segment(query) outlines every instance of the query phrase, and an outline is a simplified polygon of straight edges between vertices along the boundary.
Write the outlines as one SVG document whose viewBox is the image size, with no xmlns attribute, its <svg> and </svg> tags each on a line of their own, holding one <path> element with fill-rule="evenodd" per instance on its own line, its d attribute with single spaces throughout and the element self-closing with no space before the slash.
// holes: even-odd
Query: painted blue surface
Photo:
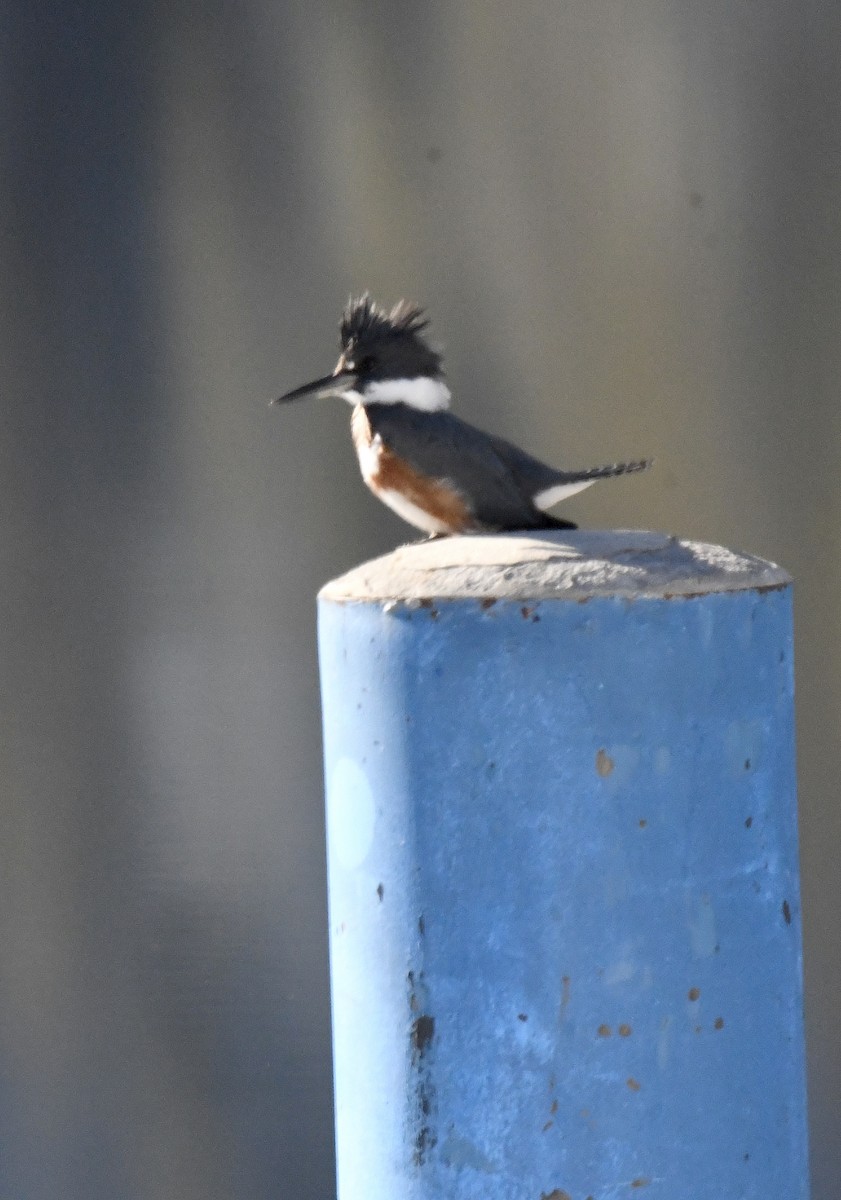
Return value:
<svg viewBox="0 0 841 1200">
<path fill-rule="evenodd" d="M 587 603 L 443 601 L 432 608 L 320 601 L 320 637 L 328 807 L 330 914 L 340 1200 L 621 1200 L 804 1200 L 807 1176 L 793 727 L 791 588 L 667 600 L 596 598 Z"/>
</svg>

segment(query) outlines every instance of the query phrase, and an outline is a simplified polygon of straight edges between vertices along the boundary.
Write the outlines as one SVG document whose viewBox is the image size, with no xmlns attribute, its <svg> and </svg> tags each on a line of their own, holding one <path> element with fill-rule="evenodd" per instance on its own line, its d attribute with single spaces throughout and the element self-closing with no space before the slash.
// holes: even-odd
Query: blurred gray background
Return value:
<svg viewBox="0 0 841 1200">
<path fill-rule="evenodd" d="M 266 399 L 333 367 L 339 312 L 350 291 L 428 304 L 460 414 L 568 467 L 654 454 L 652 474 L 600 486 L 564 509 L 587 526 L 643 526 L 723 543 L 780 561 L 796 575 L 802 833 L 814 1200 L 837 1200 L 841 1160 L 839 777 L 841 444 L 839 291 L 841 256 L 841 9 L 836 0 L 760 0 L 750 5 L 684 0 L 462 0 L 345 2 L 33 3 L 0 9 L 0 246 L 4 281 L 0 327 L 0 603 L 0 1196 L 23 1200 L 262 1200 L 333 1195 L 325 898 L 314 594 L 327 578 L 414 535 L 363 489 L 339 401 L 268 411 Z"/>
</svg>

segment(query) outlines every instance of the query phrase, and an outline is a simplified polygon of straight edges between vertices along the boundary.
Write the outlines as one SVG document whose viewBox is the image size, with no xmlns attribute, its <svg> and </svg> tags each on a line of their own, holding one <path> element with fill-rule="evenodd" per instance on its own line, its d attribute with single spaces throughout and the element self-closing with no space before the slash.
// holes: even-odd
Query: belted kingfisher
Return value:
<svg viewBox="0 0 841 1200">
<path fill-rule="evenodd" d="M 272 403 L 281 404 L 307 397 L 339 396 L 354 405 L 350 427 L 364 481 L 374 494 L 407 522 L 430 535 L 576 527 L 573 523 L 550 516 L 545 510 L 600 479 L 641 471 L 651 464 L 646 460 L 566 472 L 547 465 L 505 440 L 482 431 L 448 412 L 451 395 L 444 379 L 441 356 L 420 336 L 428 323 L 422 308 L 401 300 L 390 312 L 376 305 L 367 294 L 349 302 L 340 323 L 340 356 L 333 373 L 290 391 Z"/>
</svg>

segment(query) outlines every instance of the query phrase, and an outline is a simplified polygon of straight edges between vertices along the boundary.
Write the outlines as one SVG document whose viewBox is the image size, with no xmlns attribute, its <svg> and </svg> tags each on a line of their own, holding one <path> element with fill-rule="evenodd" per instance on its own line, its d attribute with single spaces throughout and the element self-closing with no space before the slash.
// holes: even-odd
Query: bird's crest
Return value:
<svg viewBox="0 0 841 1200">
<path fill-rule="evenodd" d="M 341 345 L 344 350 L 361 341 L 397 335 L 416 336 L 429 324 L 422 307 L 404 300 L 400 301 L 389 311 L 379 306 L 366 293 L 357 299 L 351 298 L 343 313 L 340 328 Z"/>
</svg>

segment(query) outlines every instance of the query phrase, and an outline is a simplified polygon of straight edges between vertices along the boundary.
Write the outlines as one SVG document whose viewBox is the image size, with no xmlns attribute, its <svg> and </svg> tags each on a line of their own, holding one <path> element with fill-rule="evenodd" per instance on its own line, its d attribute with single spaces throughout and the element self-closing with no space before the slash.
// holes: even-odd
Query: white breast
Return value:
<svg viewBox="0 0 841 1200">
<path fill-rule="evenodd" d="M 427 533 L 452 533 L 450 526 L 444 522 L 439 520 L 408 499 L 399 492 L 391 489 L 381 489 L 373 485 L 369 485 L 376 496 L 406 522 Z"/>
<path fill-rule="evenodd" d="M 356 447 L 361 473 L 366 483 L 370 485 L 372 480 L 376 477 L 379 467 L 379 461 L 383 446 L 381 437 L 378 433 L 369 441 L 357 441 Z"/>
</svg>

